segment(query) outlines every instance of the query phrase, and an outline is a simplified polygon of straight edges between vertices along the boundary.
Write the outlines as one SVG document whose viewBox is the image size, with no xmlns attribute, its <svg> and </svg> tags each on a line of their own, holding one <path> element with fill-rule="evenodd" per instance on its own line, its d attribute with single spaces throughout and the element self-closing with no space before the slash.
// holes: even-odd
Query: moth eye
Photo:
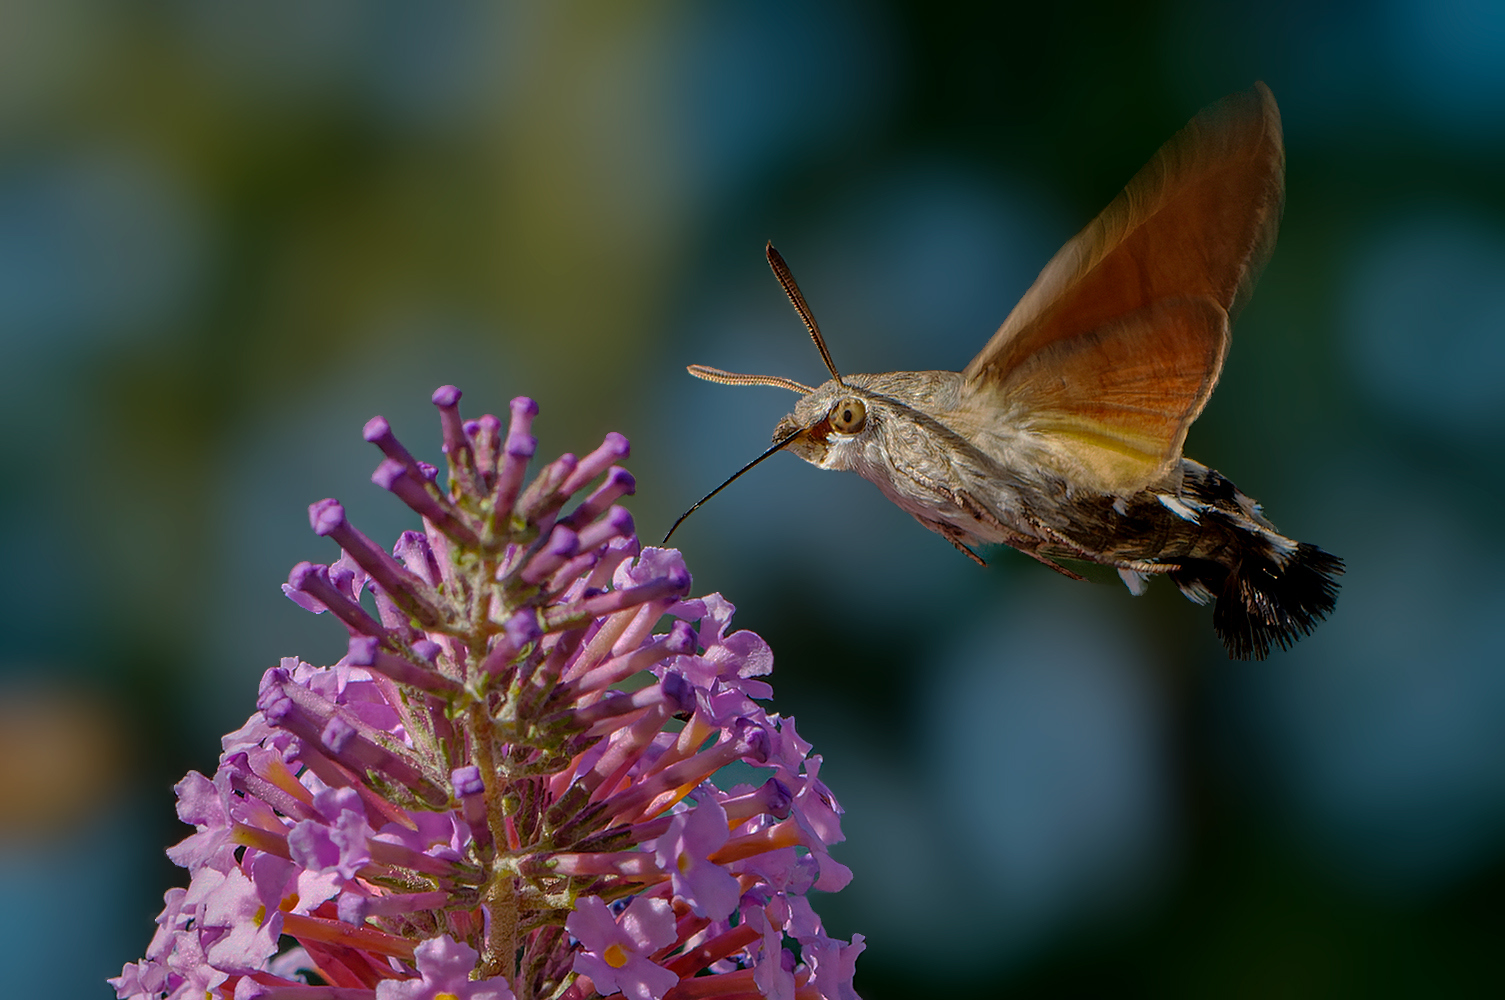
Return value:
<svg viewBox="0 0 1505 1000">
<path fill-rule="evenodd" d="M 831 412 L 829 418 L 832 428 L 838 432 L 846 434 L 857 434 L 864 428 L 866 417 L 866 407 L 862 400 L 854 397 L 849 397 L 838 402 Z"/>
</svg>

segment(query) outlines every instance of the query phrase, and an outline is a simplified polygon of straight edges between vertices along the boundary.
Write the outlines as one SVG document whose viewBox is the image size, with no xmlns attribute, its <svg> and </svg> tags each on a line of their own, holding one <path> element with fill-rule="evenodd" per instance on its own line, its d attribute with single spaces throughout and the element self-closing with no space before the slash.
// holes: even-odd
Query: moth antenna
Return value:
<svg viewBox="0 0 1505 1000">
<path fill-rule="evenodd" d="M 703 365 L 689 365 L 686 370 L 692 375 L 703 380 L 726 385 L 763 385 L 783 388 L 804 395 L 810 394 L 813 389 L 787 378 L 733 373 Z"/>
<path fill-rule="evenodd" d="M 737 479 L 763 461 L 782 449 L 805 431 L 801 428 L 774 443 L 772 447 L 740 469 L 690 508 L 676 520 L 664 537 L 662 544 L 666 544 L 676 529 L 694 512 Z"/>
<path fill-rule="evenodd" d="M 829 372 L 838 384 L 846 386 L 836 368 L 813 315 L 796 282 L 787 264 L 770 241 L 766 246 L 766 253 L 769 264 L 784 291 L 806 326 Z"/>
</svg>

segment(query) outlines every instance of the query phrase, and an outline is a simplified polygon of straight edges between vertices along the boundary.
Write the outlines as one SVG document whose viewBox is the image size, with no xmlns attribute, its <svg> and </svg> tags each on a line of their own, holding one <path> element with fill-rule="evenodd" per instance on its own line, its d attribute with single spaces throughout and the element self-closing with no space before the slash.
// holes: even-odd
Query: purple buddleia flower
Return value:
<svg viewBox="0 0 1505 1000">
<path fill-rule="evenodd" d="M 620 992 L 633 1000 L 661 1000 L 679 980 L 678 976 L 652 961 L 649 955 L 674 943 L 676 936 L 673 909 L 665 900 L 640 896 L 633 899 L 618 919 L 614 918 L 605 903 L 595 897 L 582 897 L 566 923 L 567 931 L 581 942 L 582 950 L 575 958 L 573 969 L 590 977 L 596 992 L 604 996 Z"/>
<path fill-rule="evenodd" d="M 195 826 L 196 832 L 166 851 L 173 863 L 191 870 L 207 865 L 222 869 L 233 863 L 233 854 L 236 846 L 230 838 L 233 826 L 228 807 L 228 791 L 196 772 L 190 772 L 174 789 L 178 797 L 177 812 L 181 821 Z"/>
<path fill-rule="evenodd" d="M 423 942 L 415 950 L 415 961 L 419 977 L 414 979 L 386 980 L 377 985 L 376 1000 L 516 1000 L 509 987 L 495 979 L 484 982 L 471 981 L 470 974 L 475 970 L 479 956 L 474 949 L 443 935 Z"/>
<path fill-rule="evenodd" d="M 809 984 L 821 1000 L 860 1000 L 852 985 L 856 960 L 866 947 L 863 935 L 854 933 L 851 943 L 825 938 L 806 947 L 806 957 L 813 974 Z"/>
<path fill-rule="evenodd" d="M 292 827 L 287 838 L 291 859 L 311 872 L 336 872 L 342 880 L 350 879 L 371 860 L 369 840 L 373 832 L 367 821 L 357 793 L 351 788 L 326 788 L 314 796 L 314 807 L 319 816 L 301 821 Z"/>
<path fill-rule="evenodd" d="M 695 913 L 714 921 L 725 920 L 736 908 L 741 892 L 737 879 L 725 868 L 708 859 L 729 840 L 726 812 L 706 785 L 701 787 L 699 803 L 692 809 L 676 814 L 671 820 L 668 831 L 652 843 L 656 861 L 662 869 L 669 872 L 674 893 L 685 901 Z"/>
<path fill-rule="evenodd" d="M 820 779 L 820 761 L 789 720 L 765 711 L 773 653 L 755 633 L 730 627 L 735 608 L 717 593 L 690 598 L 691 576 L 677 550 L 641 547 L 621 499 L 635 489 L 633 477 L 615 464 L 629 453 L 626 439 L 613 433 L 587 455 L 562 455 L 527 480 L 537 405 L 514 399 L 509 419 L 462 420 L 457 388 L 436 391 L 448 476 L 414 457 L 379 416 L 364 431 L 384 456 L 372 478 L 422 517 L 421 531 L 404 531 L 391 551 L 360 533 L 332 498 L 309 507 L 311 528 L 340 547 L 331 563 L 296 565 L 283 589 L 291 600 L 348 630 L 348 655 L 323 668 L 289 656 L 264 674 L 253 716 L 225 739 L 214 776 L 191 773 L 177 786 L 179 817 L 194 829 L 168 855 L 189 872 L 188 888 L 170 890 L 146 954 L 111 981 L 119 998 L 253 1000 L 576 1000 L 616 994 L 640 1000 L 764 996 L 802 1000 L 852 1000 L 853 963 L 864 945 L 828 939 L 805 893 L 842 887 L 851 875 L 828 851 L 842 839 L 839 805 Z M 766 770 L 761 784 L 718 787 L 717 773 L 733 763 Z"/>
<path fill-rule="evenodd" d="M 296 869 L 293 864 L 273 855 L 258 853 L 252 860 L 250 878 L 241 868 L 232 868 L 216 888 L 206 896 L 199 924 L 207 928 L 224 928 L 224 933 L 208 949 L 208 960 L 217 967 L 232 972 L 247 973 L 259 969 L 277 952 L 284 914 L 280 908 L 288 882 L 296 878 Z"/>
<path fill-rule="evenodd" d="M 770 1000 L 795 1000 L 796 993 L 793 954 L 782 947 L 783 936 L 779 924 L 768 916 L 764 910 L 754 906 L 746 907 L 746 914 L 749 926 L 759 933 L 762 947 L 756 958 L 753 980 L 759 992 Z"/>
</svg>

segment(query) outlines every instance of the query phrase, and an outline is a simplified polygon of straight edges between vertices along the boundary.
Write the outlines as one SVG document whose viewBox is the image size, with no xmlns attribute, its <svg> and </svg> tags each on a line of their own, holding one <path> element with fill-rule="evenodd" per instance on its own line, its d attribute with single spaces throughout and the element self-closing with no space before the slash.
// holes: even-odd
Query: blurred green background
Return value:
<svg viewBox="0 0 1505 1000">
<path fill-rule="evenodd" d="M 579 4 L 306 0 L 3 0 L 0 9 L 0 922 L 15 996 L 92 997 L 147 945 L 164 888 L 183 881 L 161 850 L 181 837 L 169 787 L 190 767 L 213 773 L 220 735 L 250 714 L 260 671 L 288 653 L 328 663 L 343 649 L 342 629 L 297 610 L 277 589 L 293 562 L 335 555 L 307 530 L 305 504 L 338 495 L 367 534 L 389 540 L 410 521 L 367 477 L 379 456 L 358 437 L 364 419 L 381 412 L 421 455 L 438 457 L 431 389 L 456 382 L 472 417 L 525 393 L 539 400 L 542 455 L 591 449 L 608 429 L 633 439 L 634 511 L 645 539 L 762 448 L 793 396 L 695 382 L 687 362 L 820 382 L 822 365 L 761 259 L 765 239 L 785 252 L 844 371 L 963 367 L 1042 266 L 1199 107 L 1263 78 L 1281 103 L 1288 147 L 1288 206 L 1277 252 L 1238 328 L 1222 384 L 1186 447 L 1260 499 L 1284 531 L 1342 554 L 1350 568 L 1334 618 L 1293 651 L 1253 665 L 1226 661 L 1201 610 L 1162 584 L 1137 601 L 1114 585 L 1073 584 L 1006 550 L 978 570 L 859 481 L 778 456 L 702 510 L 677 535 L 701 591 L 722 590 L 776 650 L 776 703 L 827 758 L 823 773 L 846 807 L 851 888 L 816 902 L 835 935 L 868 934 L 857 982 L 863 996 L 1478 996 L 1499 990 L 1505 929 L 1505 587 L 1499 575 L 1505 351 L 1505 6 L 1487 1 L 980 4 L 793 2 Z"/>
</svg>

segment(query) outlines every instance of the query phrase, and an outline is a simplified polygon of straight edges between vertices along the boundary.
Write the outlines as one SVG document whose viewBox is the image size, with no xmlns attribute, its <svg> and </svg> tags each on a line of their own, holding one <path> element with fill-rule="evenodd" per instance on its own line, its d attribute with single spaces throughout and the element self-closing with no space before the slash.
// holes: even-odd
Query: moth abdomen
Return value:
<svg viewBox="0 0 1505 1000">
<path fill-rule="evenodd" d="M 1345 571 L 1342 560 L 1309 543 L 1300 543 L 1279 533 L 1253 500 L 1215 471 L 1185 459 L 1182 497 L 1196 513 L 1196 523 L 1180 522 L 1180 545 L 1173 542 L 1160 553 L 1161 560 L 1178 562 L 1178 568 L 1168 574 L 1186 596 L 1200 604 L 1214 598 L 1213 627 L 1232 659 L 1264 659 L 1275 645 L 1285 649 L 1310 632 L 1334 609 L 1338 588 L 1336 577 Z M 1173 506 L 1170 516 L 1180 519 Z"/>
<path fill-rule="evenodd" d="M 1194 603 L 1214 601 L 1213 626 L 1232 659 L 1263 659 L 1273 647 L 1289 648 L 1294 641 L 1307 634 L 1334 609 L 1343 561 L 1318 547 L 1283 536 L 1263 514 L 1258 504 L 1217 471 L 1183 458 L 1179 486 L 1175 493 L 1147 490 L 1128 498 L 1078 497 L 1060 509 L 1067 523 L 1058 522 L 1058 529 L 1099 562 L 1119 568 L 1132 593 L 1143 593 L 1146 575 L 1164 574 Z"/>
<path fill-rule="evenodd" d="M 1254 501 L 1218 472 L 1184 459 L 1183 495 L 1202 506 L 1202 520 L 1220 537 L 1213 545 L 1211 537 L 1192 549 L 1170 577 L 1192 600 L 1203 594 L 1214 597 L 1213 626 L 1230 657 L 1237 659 L 1264 659 L 1275 646 L 1285 649 L 1315 628 L 1334 608 L 1338 591 L 1336 577 L 1345 571 L 1342 560 L 1314 545 L 1298 542 L 1279 533 Z"/>
</svg>

